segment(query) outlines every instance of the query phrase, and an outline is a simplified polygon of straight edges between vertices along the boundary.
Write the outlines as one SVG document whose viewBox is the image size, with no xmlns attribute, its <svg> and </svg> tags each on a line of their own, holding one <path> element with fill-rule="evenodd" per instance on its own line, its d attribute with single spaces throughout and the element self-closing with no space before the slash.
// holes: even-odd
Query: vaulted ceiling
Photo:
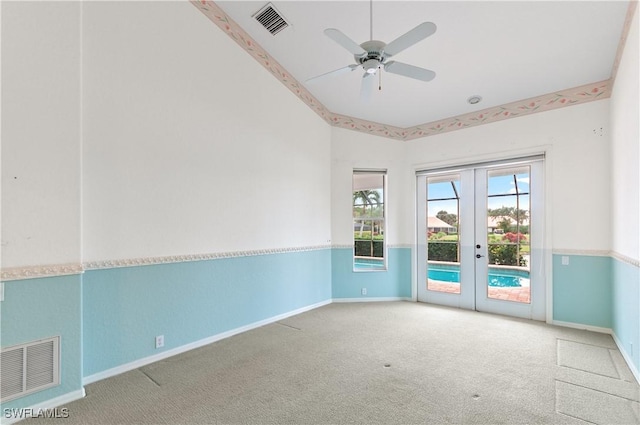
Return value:
<svg viewBox="0 0 640 425">
<path fill-rule="evenodd" d="M 608 97 L 636 2 L 620 1 L 324 1 L 272 1 L 272 5 L 289 25 L 274 35 L 253 17 L 268 1 L 196 1 L 192 3 L 271 72 L 301 99 L 332 125 L 405 140 Z M 393 56 L 393 60 L 432 70 L 437 74 L 430 82 L 405 77 L 379 69 L 374 77 L 376 86 L 367 101 L 360 96 L 363 68 L 309 81 L 312 77 L 356 63 L 353 54 L 323 33 L 328 28 L 338 29 L 357 44 L 373 39 L 389 43 L 423 22 L 432 22 L 438 27 L 435 33 Z M 476 105 L 467 101 L 474 96 L 482 97 Z"/>
</svg>

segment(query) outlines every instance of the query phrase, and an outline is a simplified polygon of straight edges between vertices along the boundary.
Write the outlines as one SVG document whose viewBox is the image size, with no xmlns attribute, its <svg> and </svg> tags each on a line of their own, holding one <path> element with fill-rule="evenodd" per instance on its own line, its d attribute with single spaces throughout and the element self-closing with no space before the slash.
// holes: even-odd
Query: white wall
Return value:
<svg viewBox="0 0 640 425">
<path fill-rule="evenodd" d="M 2 54 L 2 227 L 2 268 L 80 262 L 80 116 L 80 3 L 74 2 L 1 2 L 2 14 L 1 50 Z"/>
<path fill-rule="evenodd" d="M 333 128 L 331 142 L 331 196 L 332 210 L 331 221 L 333 245 L 353 245 L 352 196 L 352 174 L 354 169 L 387 169 L 387 193 L 384 194 L 387 216 L 386 242 L 390 245 L 406 244 L 411 242 L 409 233 L 411 228 L 407 227 L 407 213 L 404 209 L 403 199 L 412 195 L 406 186 L 407 172 L 404 161 L 406 144 L 402 142 L 338 128 Z"/>
<path fill-rule="evenodd" d="M 536 153 L 547 152 L 545 175 L 547 222 L 552 235 L 551 248 L 556 249 L 587 250 L 608 250 L 610 246 L 610 217 L 609 112 L 609 100 L 603 100 L 457 131 L 408 142 L 407 156 L 410 168 L 421 169 L 458 164 L 475 163 L 480 161 L 522 156 Z"/>
<path fill-rule="evenodd" d="M 389 172 L 389 244 L 405 244 L 413 242 L 413 168 L 468 162 L 548 150 L 547 174 L 554 248 L 605 250 L 612 247 L 607 223 L 627 223 L 614 228 L 614 249 L 637 259 L 638 239 L 625 237 L 637 222 L 638 191 L 623 185 L 637 183 L 637 161 L 625 160 L 637 153 L 638 128 L 614 126 L 614 179 L 617 192 L 609 196 L 609 100 L 599 101 L 403 143 L 328 126 L 188 2 L 126 3 L 54 3 L 2 2 L 2 52 L 3 56 L 2 177 L 2 267 L 73 262 L 80 259 L 80 68 L 82 64 L 83 150 L 82 161 L 84 261 L 325 244 L 333 234 L 333 244 L 351 244 L 350 189 L 352 168 L 387 168 Z M 637 17 L 626 50 L 636 51 L 621 67 L 612 102 L 613 118 L 636 114 L 637 81 Z M 607 205 L 611 197 L 618 206 L 612 216 Z M 84 21 L 80 38 L 80 8 Z M 42 27 L 43 14 L 51 25 Z M 626 177 L 635 171 L 635 181 Z"/>
<path fill-rule="evenodd" d="M 321 245 L 330 243 L 330 127 L 217 27 L 188 2 L 89 2 L 84 4 L 84 154 L 83 161 L 84 205 L 84 252 L 86 261 Z"/>
<path fill-rule="evenodd" d="M 589 103 L 405 142 L 393 141 L 370 135 L 333 128 L 332 145 L 332 227 L 334 244 L 350 244 L 350 171 L 354 168 L 389 168 L 389 244 L 411 244 L 415 239 L 415 170 L 457 165 L 543 153 L 547 155 L 545 171 L 546 203 L 548 227 L 547 232 L 553 238 L 548 248 L 573 250 L 606 251 L 610 249 L 610 228 L 609 99 Z"/>
<path fill-rule="evenodd" d="M 639 208 L 640 182 L 640 118 L 639 59 L 640 55 L 639 30 L 639 18 L 640 8 L 636 8 L 635 16 L 629 32 L 623 56 L 618 71 L 611 99 L 612 149 L 612 249 L 616 252 L 636 260 L 640 259 L 640 212 Z"/>
</svg>

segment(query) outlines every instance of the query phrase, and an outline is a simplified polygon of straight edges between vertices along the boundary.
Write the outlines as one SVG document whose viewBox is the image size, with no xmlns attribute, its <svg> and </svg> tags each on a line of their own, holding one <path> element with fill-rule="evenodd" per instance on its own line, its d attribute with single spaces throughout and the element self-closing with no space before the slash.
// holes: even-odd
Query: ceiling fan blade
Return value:
<svg viewBox="0 0 640 425">
<path fill-rule="evenodd" d="M 435 72 L 430 70 L 415 66 L 395 61 L 391 61 L 386 63 L 384 67 L 385 71 L 396 74 L 415 79 L 421 80 L 427 82 L 433 80 L 437 74 Z"/>
<path fill-rule="evenodd" d="M 395 55 L 433 34 L 437 28 L 435 24 L 431 22 L 424 22 L 396 39 L 385 46 L 384 51 L 387 57 Z"/>
<path fill-rule="evenodd" d="M 375 79 L 376 74 L 365 73 L 362 79 L 360 95 L 360 100 L 364 102 L 369 102 L 371 95 L 374 90 L 376 78 Z"/>
<path fill-rule="evenodd" d="M 312 77 L 304 81 L 307 82 L 314 82 L 320 79 L 322 79 L 326 77 L 338 75 L 346 73 L 354 70 L 360 66 L 356 64 L 352 64 L 345 67 L 340 68 L 323 74 Z"/>
<path fill-rule="evenodd" d="M 326 35 L 340 45 L 353 54 L 357 56 L 365 56 L 367 53 L 363 48 L 350 38 L 340 31 L 336 29 L 331 28 L 323 30 Z"/>
</svg>

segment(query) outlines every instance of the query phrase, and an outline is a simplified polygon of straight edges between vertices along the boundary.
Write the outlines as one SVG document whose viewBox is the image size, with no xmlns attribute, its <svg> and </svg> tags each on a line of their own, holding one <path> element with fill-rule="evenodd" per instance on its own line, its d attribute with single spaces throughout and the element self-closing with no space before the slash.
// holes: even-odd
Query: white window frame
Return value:
<svg viewBox="0 0 640 425">
<path fill-rule="evenodd" d="M 352 255 L 353 272 L 363 272 L 386 271 L 388 266 L 387 231 L 387 170 L 371 169 L 354 169 L 352 175 L 352 201 L 351 206 L 353 241 L 354 247 Z M 383 243 L 382 253 L 382 257 L 372 257 L 356 256 L 355 224 L 356 218 L 354 212 L 354 204 L 353 195 L 358 189 L 365 190 L 364 188 L 356 187 L 356 176 L 362 176 L 365 175 L 382 176 L 382 217 L 373 217 L 365 219 L 371 221 L 380 221 L 383 232 L 382 245 Z M 382 258 L 382 264 L 369 267 L 362 266 L 362 263 L 356 265 L 357 260 L 365 260 L 373 258 Z M 373 238 L 371 242 L 373 245 Z"/>
</svg>

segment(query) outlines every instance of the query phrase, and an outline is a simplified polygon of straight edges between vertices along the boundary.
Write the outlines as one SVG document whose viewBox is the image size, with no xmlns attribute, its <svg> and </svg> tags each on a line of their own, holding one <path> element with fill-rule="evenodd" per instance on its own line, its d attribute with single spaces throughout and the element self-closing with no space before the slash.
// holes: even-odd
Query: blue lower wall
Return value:
<svg viewBox="0 0 640 425">
<path fill-rule="evenodd" d="M 562 265 L 562 255 L 553 254 L 553 320 L 606 328 L 612 328 L 612 294 L 611 257 L 597 256 L 565 255 L 569 258 L 569 265 Z"/>
<path fill-rule="evenodd" d="M 70 275 L 5 282 L 5 297 L 0 306 L 0 331 L 2 348 L 60 335 L 60 385 L 17 399 L 2 403 L 3 408 L 19 408 L 35 405 L 82 389 L 82 331 L 81 324 L 82 292 L 82 275 Z"/>
<path fill-rule="evenodd" d="M 84 366 L 83 373 L 85 377 L 240 327 L 331 299 L 331 249 L 241 257 L 202 261 L 85 271 L 83 289 L 83 336 Z M 155 349 L 155 335 L 165 335 L 165 348 Z"/>
<path fill-rule="evenodd" d="M 412 282 L 411 277 L 411 248 L 388 248 L 387 271 L 353 272 L 353 248 L 332 249 L 332 258 L 331 281 L 333 299 L 374 298 L 398 297 L 407 298 L 411 297 Z M 367 295 L 363 296 L 361 292 L 362 288 L 367 288 Z"/>
<path fill-rule="evenodd" d="M 2 348 L 55 335 L 61 335 L 61 385 L 2 404 L 7 408 L 29 407 L 82 389 L 82 378 L 90 376 L 237 328 L 332 299 L 383 298 L 411 298 L 411 248 L 388 248 L 388 270 L 377 272 L 354 272 L 350 247 L 296 252 L 88 271 L 78 275 L 5 282 L 5 300 L 0 304 Z M 640 272 L 638 267 L 607 257 L 569 255 L 569 265 L 562 266 L 561 255 L 553 255 L 553 320 L 613 329 L 627 357 L 640 370 Z M 164 349 L 154 349 L 155 335 L 165 335 Z M 361 288 L 367 288 L 367 296 L 361 295 Z"/>
<path fill-rule="evenodd" d="M 640 369 L 640 268 L 613 258 L 612 260 L 612 279 L 613 283 L 612 294 L 612 325 L 613 331 L 628 359 L 630 359 L 638 372 Z"/>
</svg>

